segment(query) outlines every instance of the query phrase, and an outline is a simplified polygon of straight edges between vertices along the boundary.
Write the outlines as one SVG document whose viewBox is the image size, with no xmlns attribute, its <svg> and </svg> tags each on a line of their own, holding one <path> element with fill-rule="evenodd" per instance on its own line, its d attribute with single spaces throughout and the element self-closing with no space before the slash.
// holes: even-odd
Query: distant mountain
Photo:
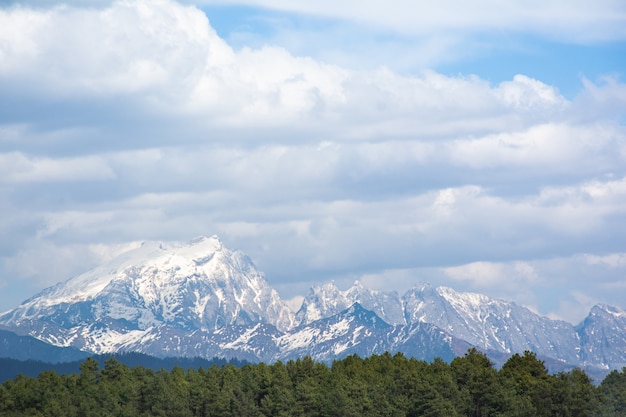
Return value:
<svg viewBox="0 0 626 417">
<path fill-rule="evenodd" d="M 460 293 L 445 287 L 434 288 L 427 284 L 421 284 L 408 291 L 402 299 L 407 323 L 423 322 L 432 324 L 469 343 L 482 349 L 503 352 L 510 354 L 530 350 L 540 355 L 557 359 L 569 363 L 578 363 L 578 351 L 572 347 L 579 346 L 578 336 L 572 324 L 542 317 L 514 303 L 490 298 L 484 295 L 469 293 Z"/>
<path fill-rule="evenodd" d="M 197 369 L 201 367 L 206 369 L 214 365 L 217 366 L 231 365 L 240 367 L 248 363 L 244 361 L 219 359 L 219 358 L 208 359 L 198 358 L 158 358 L 147 355 L 135 353 L 127 353 L 125 354 L 91 355 L 99 364 L 100 368 L 104 367 L 107 360 L 113 358 L 117 360 L 130 368 L 139 366 L 157 371 L 161 369 L 170 370 L 176 366 L 186 369 Z M 52 363 L 34 359 L 22 360 L 0 357 L 0 384 L 21 374 L 25 376 L 36 377 L 42 372 L 47 371 L 54 371 L 58 374 L 65 374 L 80 373 L 80 365 L 84 360 L 76 360 L 68 362 Z"/>
<path fill-rule="evenodd" d="M 581 341 L 580 360 L 583 365 L 597 366 L 607 369 L 620 369 L 626 365 L 626 311 L 620 309 L 616 307 L 604 305 L 596 305 L 591 310 L 589 314 L 576 328 Z"/>
<path fill-rule="evenodd" d="M 351 307 L 336 314 L 299 327 L 278 338 L 279 357 L 287 359 L 295 359 L 308 355 L 323 361 L 330 361 L 334 359 L 352 354 L 357 354 L 362 357 L 388 350 L 387 334 L 392 330 L 392 326 L 384 321 L 373 312 L 363 308 L 359 303 L 355 303 Z"/>
<path fill-rule="evenodd" d="M 352 287 L 345 291 L 339 290 L 333 282 L 312 287 L 305 298 L 301 307 L 296 314 L 296 323 L 304 325 L 336 314 L 358 302 L 362 307 L 375 313 L 386 322 L 393 325 L 405 324 L 404 314 L 400 298 L 396 292 L 388 292 L 376 291 L 365 288 L 357 281 Z"/>
<path fill-rule="evenodd" d="M 0 358 L 9 358 L 22 361 L 31 360 L 44 360 L 50 363 L 67 362 L 76 361 L 88 357 L 90 354 L 71 347 L 59 347 L 46 343 L 31 336 L 21 336 L 13 332 L 5 330 L 0 330 Z"/>
<path fill-rule="evenodd" d="M 419 322 L 403 326 L 396 326 L 393 331 L 388 336 L 390 347 L 389 351 L 394 352 L 401 352 L 407 356 L 418 358 L 422 360 L 431 361 L 436 358 L 440 358 L 446 361 L 450 361 L 456 357 L 464 355 L 471 347 L 476 347 L 465 341 L 456 337 L 436 326 L 429 323 Z M 497 354 L 491 359 L 496 363 L 503 363 L 497 352 L 485 350 L 486 354 Z"/>
<path fill-rule="evenodd" d="M 626 313 L 617 307 L 595 306 L 585 320 L 577 326 L 540 316 L 522 306 L 478 294 L 457 292 L 449 288 L 418 284 L 401 297 L 397 293 L 369 290 L 358 283 L 343 292 L 332 283 L 313 287 L 306 296 L 299 311 L 293 314 L 248 257 L 238 251 L 230 251 L 215 237 L 199 238 L 185 244 L 148 243 L 90 271 L 45 290 L 10 311 L 0 314 L 0 326 L 22 335 L 28 335 L 55 346 L 70 347 L 93 353 L 138 352 L 161 357 L 239 358 L 250 362 L 284 360 L 309 355 L 319 360 L 331 361 L 353 353 L 363 356 L 386 351 L 403 353 L 421 359 L 440 357 L 448 360 L 472 347 L 483 350 L 498 364 L 513 353 L 533 350 L 551 369 L 560 370 L 579 365 L 598 373 L 626 366 Z M 11 350 L 22 341 L 6 342 Z"/>
</svg>

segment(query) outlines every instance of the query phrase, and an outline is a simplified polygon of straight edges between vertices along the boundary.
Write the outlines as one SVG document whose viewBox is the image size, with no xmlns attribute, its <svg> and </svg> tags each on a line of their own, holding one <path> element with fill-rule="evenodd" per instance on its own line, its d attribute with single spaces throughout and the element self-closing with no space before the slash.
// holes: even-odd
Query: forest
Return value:
<svg viewBox="0 0 626 417">
<path fill-rule="evenodd" d="M 534 353 L 515 354 L 499 369 L 481 352 L 471 348 L 464 356 L 456 358 L 449 363 L 436 359 L 431 363 L 388 353 L 363 358 L 353 355 L 326 365 L 308 357 L 286 362 L 215 366 L 186 370 L 177 366 L 169 370 L 153 370 L 140 366 L 130 368 L 113 357 L 102 364 L 90 357 L 80 364 L 80 372 L 64 375 L 45 370 L 37 378 L 20 375 L 0 385 L 0 416 L 163 416 L 180 417 L 239 416 L 330 416 L 497 417 L 549 417 L 626 417 L 626 367 L 621 371 L 612 371 L 597 387 L 584 371 L 577 369 L 552 375 Z"/>
</svg>

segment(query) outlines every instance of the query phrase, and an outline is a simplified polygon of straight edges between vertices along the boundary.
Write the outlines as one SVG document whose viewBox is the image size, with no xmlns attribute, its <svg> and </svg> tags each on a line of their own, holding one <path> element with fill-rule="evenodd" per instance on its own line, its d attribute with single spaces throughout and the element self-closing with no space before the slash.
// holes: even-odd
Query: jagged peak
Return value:
<svg viewBox="0 0 626 417">
<path fill-rule="evenodd" d="M 412 287 L 404 296 L 404 299 L 428 297 L 432 295 L 436 295 L 447 302 L 454 304 L 462 304 L 473 307 L 479 307 L 479 306 L 496 302 L 501 302 L 500 300 L 494 299 L 482 294 L 470 292 L 463 292 L 457 291 L 450 287 L 442 286 L 433 287 L 429 282 L 421 282 Z"/>
<path fill-rule="evenodd" d="M 315 285 L 314 288 L 323 289 L 334 289 L 332 290 L 338 289 L 337 285 L 336 285 L 334 280 L 332 280 L 319 285 Z"/>
<path fill-rule="evenodd" d="M 340 292 L 339 288 L 337 287 L 334 281 L 329 281 L 327 282 L 313 285 L 309 290 L 308 294 L 311 296 L 330 293 L 334 294 Z"/>
<path fill-rule="evenodd" d="M 365 294 L 369 295 L 378 294 L 379 292 L 366 287 L 358 280 L 355 280 L 352 286 L 343 292 L 344 296 L 348 298 L 352 298 L 361 296 Z"/>
<path fill-rule="evenodd" d="M 359 302 L 355 302 L 344 312 L 355 313 L 361 311 L 366 311 L 366 310 Z"/>
<path fill-rule="evenodd" d="M 440 295 L 445 298 L 449 301 L 460 302 L 473 306 L 478 306 L 486 304 L 495 300 L 485 295 L 471 292 L 459 292 L 449 287 L 440 286 L 436 288 L 436 292 Z"/>
<path fill-rule="evenodd" d="M 379 320 L 384 321 L 378 317 L 376 313 L 363 307 L 360 302 L 354 302 L 348 307 L 330 316 L 322 319 L 332 321 L 341 318 L 352 316 L 356 316 L 369 315 L 376 316 Z"/>
<path fill-rule="evenodd" d="M 351 288 L 365 289 L 365 288 L 359 280 L 355 280 Z"/>
<path fill-rule="evenodd" d="M 386 322 L 379 316 L 375 312 L 364 307 L 358 302 L 354 302 L 351 306 L 336 315 L 336 317 L 357 317 L 360 319 L 365 319 L 369 320 L 374 327 L 391 327 L 391 324 Z"/>
<path fill-rule="evenodd" d="M 594 314 L 603 313 L 608 314 L 614 317 L 619 318 L 626 318 L 626 312 L 618 307 L 605 304 L 597 304 L 592 307 L 590 311 L 590 315 Z"/>
</svg>

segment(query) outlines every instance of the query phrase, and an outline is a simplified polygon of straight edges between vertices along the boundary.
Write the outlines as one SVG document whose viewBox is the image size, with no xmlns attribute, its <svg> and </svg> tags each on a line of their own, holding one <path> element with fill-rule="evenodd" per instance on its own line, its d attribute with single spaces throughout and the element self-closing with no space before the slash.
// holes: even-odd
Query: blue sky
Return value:
<svg viewBox="0 0 626 417">
<path fill-rule="evenodd" d="M 370 288 L 404 291 L 422 280 L 515 301 L 547 316 L 578 322 L 596 302 L 626 307 L 626 5 L 619 1 L 512 1 L 502 6 L 486 0 L 426 2 L 310 2 L 271 0 L 225 1 L 69 1 L 1 2 L 0 13 L 0 310 L 8 309 L 42 289 L 97 265 L 145 240 L 185 241 L 199 235 L 219 235 L 227 246 L 247 252 L 286 300 L 303 295 L 312 284 L 333 280 L 344 289 L 357 279 Z"/>
<path fill-rule="evenodd" d="M 571 99 L 583 89 L 582 80 L 586 78 L 595 81 L 607 76 L 620 77 L 626 64 L 626 46 L 623 40 L 623 34 L 598 41 L 557 39 L 553 36 L 547 37 L 531 32 L 508 31 L 500 29 L 497 33 L 476 31 L 461 41 L 461 48 L 469 45 L 469 50 L 454 49 L 451 54 L 443 53 L 424 66 L 420 58 L 405 57 L 391 63 L 374 56 L 367 57 L 369 61 L 359 60 L 360 67 L 373 68 L 383 65 L 392 65 L 399 73 L 410 74 L 428 68 L 450 76 L 475 74 L 494 84 L 509 80 L 516 74 L 524 74 L 557 87 L 561 94 Z M 273 44 L 283 46 L 298 55 L 314 56 L 319 59 L 332 58 L 320 46 L 299 40 L 294 41 L 278 39 L 284 31 L 304 32 L 308 35 L 322 33 L 326 31 L 336 34 L 338 29 L 355 23 L 341 19 L 244 6 L 231 6 L 221 4 L 202 7 L 218 34 L 236 48 Z M 348 54 L 353 47 L 356 51 L 368 53 L 365 49 L 370 42 L 382 45 L 399 44 L 398 53 L 404 48 L 408 55 L 424 40 L 396 32 L 391 29 L 372 32 L 366 27 L 358 27 L 351 31 L 345 31 L 334 47 Z"/>
</svg>

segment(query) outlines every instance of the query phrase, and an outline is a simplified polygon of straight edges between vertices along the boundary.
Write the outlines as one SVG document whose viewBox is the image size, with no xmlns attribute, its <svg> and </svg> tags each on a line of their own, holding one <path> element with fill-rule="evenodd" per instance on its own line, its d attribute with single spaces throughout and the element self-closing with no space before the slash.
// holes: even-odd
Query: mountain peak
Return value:
<svg viewBox="0 0 626 417">
<path fill-rule="evenodd" d="M 358 302 L 354 302 L 346 311 L 345 309 L 345 313 L 353 315 L 367 310 L 363 308 L 363 306 Z"/>
<path fill-rule="evenodd" d="M 626 311 L 623 310 L 617 307 L 604 304 L 595 304 L 590 311 L 590 315 L 599 314 L 607 314 L 615 318 L 626 318 Z"/>
<path fill-rule="evenodd" d="M 590 311 L 587 317 L 576 328 L 581 340 L 580 358 L 583 363 L 590 364 L 600 365 L 608 369 L 612 367 L 618 369 L 626 366 L 626 311 L 617 307 L 601 304 L 597 304 Z"/>
<path fill-rule="evenodd" d="M 115 281 L 122 280 L 130 275 L 135 275 L 141 270 L 150 269 L 154 271 L 171 271 L 167 274 L 154 275 L 151 280 L 153 285 L 163 284 L 164 280 L 171 280 L 186 274 L 193 274 L 197 268 L 211 261 L 216 253 L 221 252 L 228 258 L 231 252 L 227 250 L 217 236 L 210 237 L 199 237 L 185 244 L 154 241 L 144 241 L 137 247 L 123 253 L 107 262 L 79 275 L 45 290 L 24 303 L 31 303 L 36 301 L 48 305 L 92 300 Z"/>
<path fill-rule="evenodd" d="M 339 290 L 333 282 L 313 287 L 306 296 L 300 309 L 296 314 L 296 322 L 301 325 L 311 323 L 325 317 L 329 317 L 346 309 L 355 303 L 359 303 L 364 309 L 372 311 L 388 324 L 405 324 L 404 315 L 402 311 L 402 303 L 396 292 L 390 292 L 376 291 L 366 288 L 357 280 L 351 287 L 344 291 Z"/>
<path fill-rule="evenodd" d="M 92 351 L 102 352 L 119 342 L 118 338 L 138 337 L 151 329 L 166 326 L 173 329 L 200 329 L 210 331 L 232 325 L 241 325 L 260 322 L 272 325 L 283 331 L 293 325 L 293 314 L 249 259 L 242 252 L 228 250 L 216 236 L 208 237 L 203 236 L 184 244 L 166 244 L 155 242 L 147 242 L 99 267 L 45 290 L 13 310 L 0 316 L 0 323 L 27 323 L 36 319 L 44 328 L 60 326 L 66 335 L 68 343 L 79 334 L 85 326 L 92 326 L 98 323 L 114 328 L 115 332 L 95 334 L 92 341 L 84 341 Z"/>
<path fill-rule="evenodd" d="M 365 289 L 365 288 L 359 280 L 355 280 L 352 286 L 352 288 L 361 289 Z"/>
</svg>

